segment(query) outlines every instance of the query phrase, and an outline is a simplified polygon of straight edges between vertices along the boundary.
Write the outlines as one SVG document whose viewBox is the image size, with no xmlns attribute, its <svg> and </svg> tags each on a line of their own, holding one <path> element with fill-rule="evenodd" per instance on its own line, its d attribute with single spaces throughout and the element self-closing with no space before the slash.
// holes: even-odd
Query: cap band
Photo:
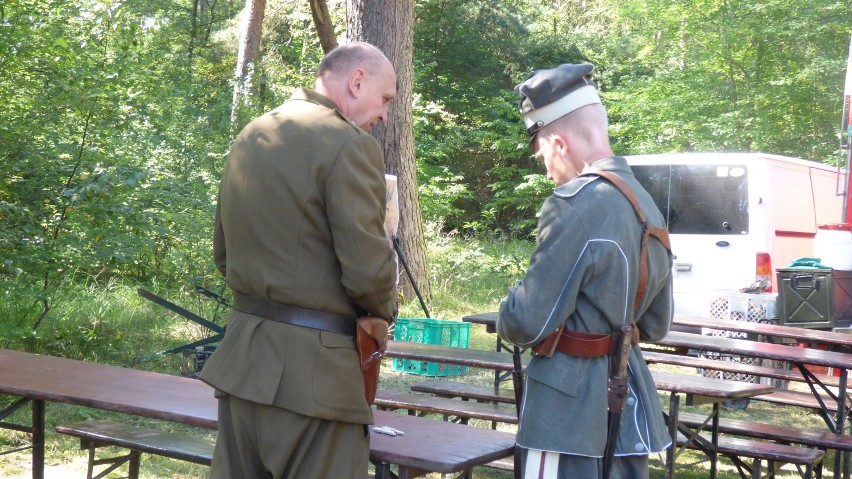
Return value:
<svg viewBox="0 0 852 479">
<path fill-rule="evenodd" d="M 532 110 L 524 115 L 524 121 L 529 133 L 531 127 L 537 126 L 538 121 L 542 124 L 537 128 L 531 134 L 535 133 L 542 127 L 567 114 L 581 107 L 592 104 L 600 104 L 601 100 L 594 85 L 587 85 L 575 90 L 559 99 L 540 108 Z"/>
</svg>

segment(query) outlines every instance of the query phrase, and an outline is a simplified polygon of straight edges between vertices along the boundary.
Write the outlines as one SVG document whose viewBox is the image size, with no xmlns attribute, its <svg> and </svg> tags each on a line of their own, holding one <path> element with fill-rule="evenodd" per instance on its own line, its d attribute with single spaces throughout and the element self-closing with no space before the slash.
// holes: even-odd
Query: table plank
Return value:
<svg viewBox="0 0 852 479">
<path fill-rule="evenodd" d="M 657 345 L 692 349 L 736 355 L 823 366 L 841 369 L 848 369 L 852 364 L 852 354 L 846 353 L 808 348 L 801 348 L 785 345 L 730 338 L 696 334 L 674 331 L 670 331 L 663 339 L 647 343 Z"/>
<path fill-rule="evenodd" d="M 389 436 L 371 432 L 371 459 L 434 472 L 449 473 L 464 471 L 472 467 L 510 456 L 514 453 L 515 441 L 515 434 L 507 432 L 475 427 L 432 419 L 391 413 L 386 411 L 374 411 L 376 426 L 389 426 L 404 432 L 404 436 Z"/>
<path fill-rule="evenodd" d="M 213 388 L 199 380 L 25 352 L 0 349 L 0 393 L 40 401 L 57 402 L 140 416 L 211 429 L 217 428 L 217 401 L 213 395 Z M 514 451 L 514 434 L 424 418 L 405 416 L 374 410 L 376 424 L 392 426 L 405 432 L 405 436 L 393 437 L 372 433 L 370 460 L 398 465 L 403 473 L 399 477 L 416 477 L 423 471 L 447 473 L 456 472 L 512 455 Z M 34 477 L 39 476 L 35 463 L 33 469 Z"/>
<path fill-rule="evenodd" d="M 793 339 L 804 342 L 819 342 L 852 349 L 852 335 L 848 334 L 819 330 L 747 321 L 722 320 L 681 315 L 675 315 L 672 322 L 677 325 L 743 332 L 776 337 Z"/>
<path fill-rule="evenodd" d="M 157 419 L 211 429 L 216 429 L 217 413 L 217 401 L 213 395 L 213 388 L 199 380 L 44 355 L 0 349 L 0 393 L 50 402 L 58 402 Z"/>
<path fill-rule="evenodd" d="M 499 316 L 499 312 L 487 312 L 485 313 L 480 313 L 464 316 L 462 319 L 463 322 L 467 322 L 475 324 L 481 324 L 486 326 L 486 332 L 491 333 L 496 333 L 496 323 Z"/>
<path fill-rule="evenodd" d="M 658 390 L 662 390 L 677 393 L 717 398 L 723 400 L 742 399 L 770 393 L 774 391 L 773 386 L 766 385 L 692 375 L 688 375 L 652 370 L 651 372 Z"/>
</svg>

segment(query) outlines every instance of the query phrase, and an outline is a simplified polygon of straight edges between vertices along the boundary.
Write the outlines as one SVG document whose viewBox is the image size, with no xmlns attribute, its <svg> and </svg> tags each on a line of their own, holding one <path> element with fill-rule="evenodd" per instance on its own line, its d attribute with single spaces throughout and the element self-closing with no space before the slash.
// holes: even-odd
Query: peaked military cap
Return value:
<svg viewBox="0 0 852 479">
<path fill-rule="evenodd" d="M 590 104 L 601 103 L 597 90 L 597 83 L 592 79 L 593 64 L 564 64 L 554 68 L 535 71 L 522 83 L 516 85 L 515 90 L 521 96 L 520 109 L 531 141 L 543 127 L 561 117 L 579 108 Z"/>
</svg>

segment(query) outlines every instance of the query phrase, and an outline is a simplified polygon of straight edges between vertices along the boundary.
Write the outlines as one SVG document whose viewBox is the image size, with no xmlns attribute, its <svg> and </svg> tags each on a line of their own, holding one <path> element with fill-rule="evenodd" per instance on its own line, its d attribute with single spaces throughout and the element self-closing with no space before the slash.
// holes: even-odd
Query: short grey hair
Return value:
<svg viewBox="0 0 852 479">
<path fill-rule="evenodd" d="M 352 42 L 335 48 L 325 55 L 318 67 L 316 74 L 316 78 L 325 78 L 331 76 L 344 76 L 349 74 L 353 70 L 357 68 L 363 68 L 367 73 L 374 74 L 379 70 L 382 59 L 386 59 L 385 55 L 376 47 L 366 42 Z"/>
</svg>

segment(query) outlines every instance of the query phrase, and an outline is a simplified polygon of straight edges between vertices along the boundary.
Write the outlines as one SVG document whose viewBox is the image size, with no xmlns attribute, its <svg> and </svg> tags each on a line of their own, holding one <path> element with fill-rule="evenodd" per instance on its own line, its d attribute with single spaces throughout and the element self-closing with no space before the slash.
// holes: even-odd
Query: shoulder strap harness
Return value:
<svg viewBox="0 0 852 479">
<path fill-rule="evenodd" d="M 634 193 L 624 180 L 615 174 L 607 171 L 587 172 L 580 176 L 598 176 L 609 182 L 619 190 L 630 203 L 642 228 L 639 280 L 630 320 L 633 327 L 632 336 L 634 345 L 638 340 L 639 331 L 636 325 L 635 313 L 647 291 L 648 275 L 647 245 L 649 237 L 653 237 L 661 243 L 671 256 L 671 247 L 667 228 L 650 227 Z M 541 342 L 532 348 L 532 353 L 537 356 L 550 358 L 557 349 L 570 355 L 586 357 L 593 357 L 606 355 L 610 353 L 612 342 L 612 335 L 605 335 L 585 333 L 564 330 L 565 324 L 563 321 L 558 328 Z"/>
</svg>

